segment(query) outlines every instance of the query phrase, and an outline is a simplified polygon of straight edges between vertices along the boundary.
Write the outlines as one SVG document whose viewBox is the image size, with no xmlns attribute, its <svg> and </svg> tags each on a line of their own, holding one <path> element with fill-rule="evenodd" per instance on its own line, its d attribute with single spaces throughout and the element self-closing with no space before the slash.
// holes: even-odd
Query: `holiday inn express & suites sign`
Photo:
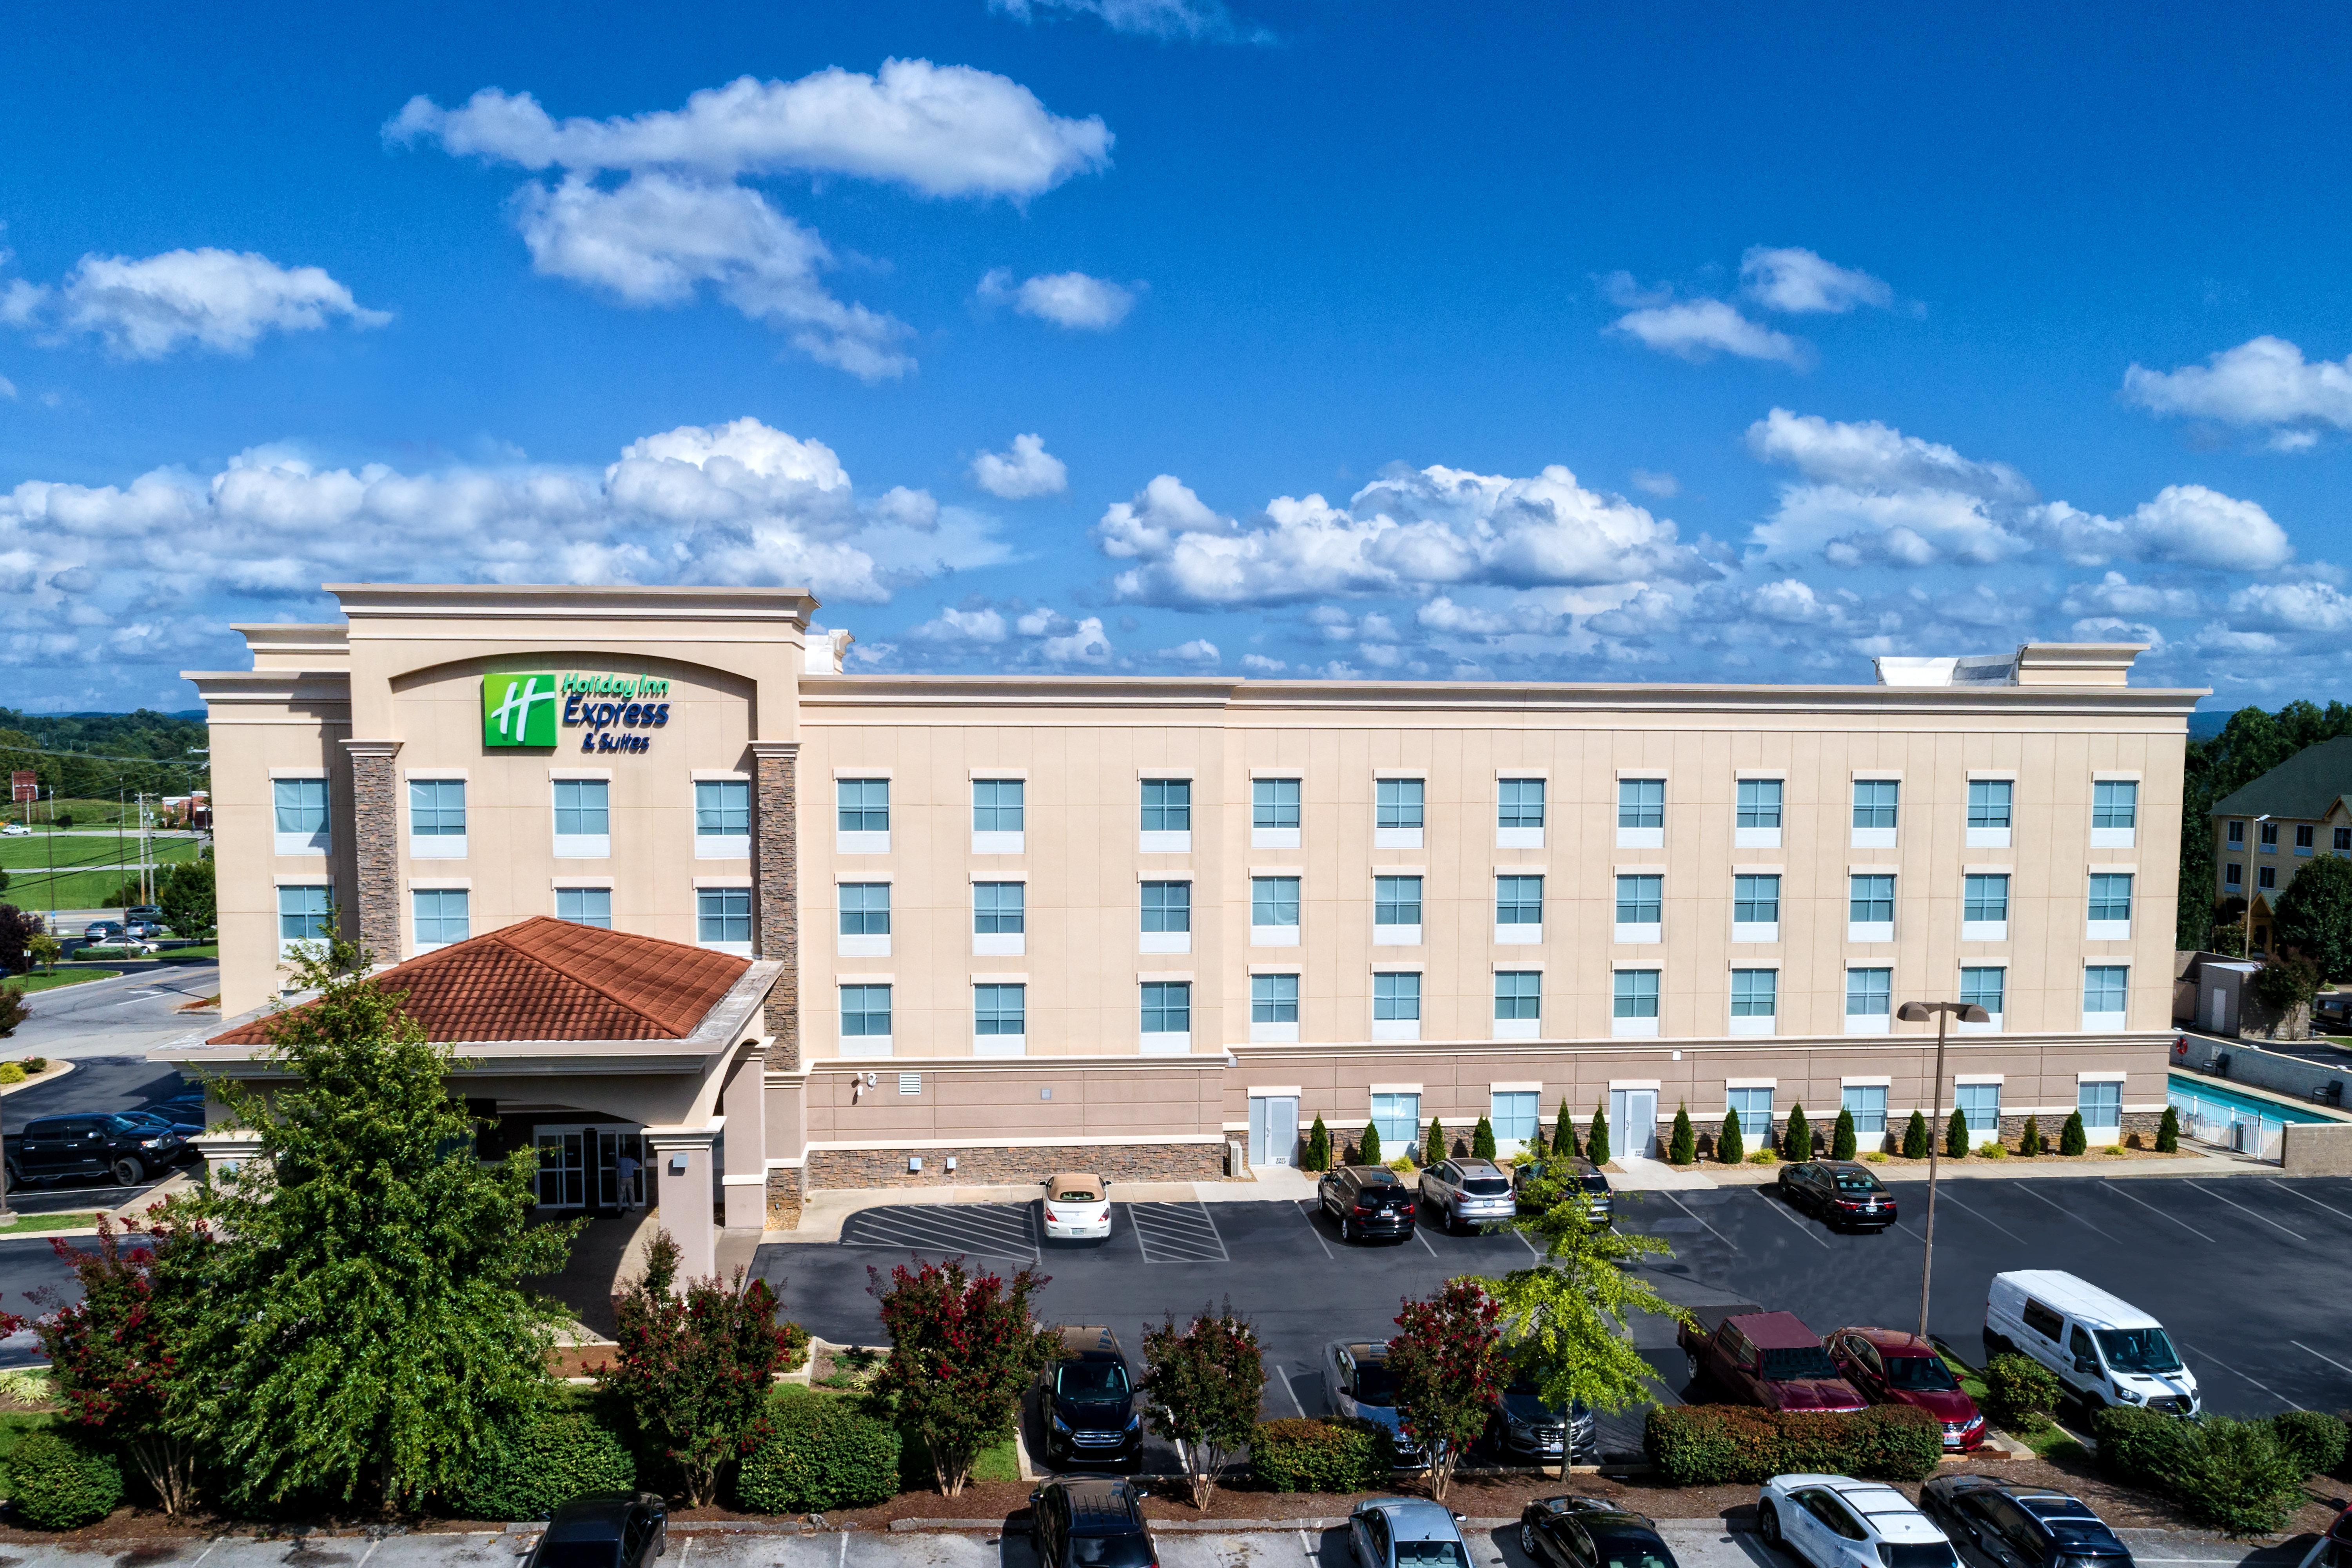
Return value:
<svg viewBox="0 0 2352 1568">
<path fill-rule="evenodd" d="M 665 727 L 668 721 L 667 680 L 646 676 L 523 671 L 485 674 L 482 684 L 483 739 L 486 748 L 553 748 L 562 742 L 565 730 L 580 730 L 583 752 L 645 752 L 650 750 L 650 737 L 643 731 Z"/>
</svg>

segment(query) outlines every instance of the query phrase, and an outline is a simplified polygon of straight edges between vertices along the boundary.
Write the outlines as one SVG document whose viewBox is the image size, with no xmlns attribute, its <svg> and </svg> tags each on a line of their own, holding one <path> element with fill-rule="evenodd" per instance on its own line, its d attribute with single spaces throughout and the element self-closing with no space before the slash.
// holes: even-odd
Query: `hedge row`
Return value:
<svg viewBox="0 0 2352 1568">
<path fill-rule="evenodd" d="M 2344 1463 L 2347 1434 L 2345 1419 L 2300 1411 L 2255 1421 L 2214 1417 L 2193 1422 L 2142 1409 L 2109 1407 L 2095 1414 L 2091 1426 L 2102 1467 L 2116 1479 L 2176 1498 L 2196 1519 L 2232 1534 L 2248 1535 L 2278 1531 L 2302 1505 L 2306 1477 L 2336 1468 Z"/>
<path fill-rule="evenodd" d="M 1653 1407 L 1643 1434 L 1646 1456 L 1664 1479 L 1675 1485 L 1759 1483 L 1782 1473 L 1823 1473 L 1895 1480 L 1919 1480 L 1935 1472 L 1943 1453 L 1941 1426 L 1924 1411 L 1899 1405 L 1876 1406 L 1853 1414 L 1785 1413 L 1738 1405 Z"/>
<path fill-rule="evenodd" d="M 887 1419 L 867 1412 L 859 1402 L 832 1394 L 781 1389 L 772 1405 L 772 1435 L 738 1466 L 736 1496 L 746 1509 L 771 1513 L 823 1512 L 884 1502 L 899 1492 L 902 1438 Z"/>
<path fill-rule="evenodd" d="M 123 1493 L 122 1469 L 114 1456 L 57 1431 L 37 1430 L 25 1434 L 6 1458 L 10 1488 L 18 1516 L 37 1529 L 70 1530 L 106 1518 L 121 1500 Z"/>
<path fill-rule="evenodd" d="M 1252 1467 L 1260 1479 L 1277 1492 L 1348 1492 L 1385 1489 L 1396 1463 L 1391 1434 L 1375 1422 L 1349 1418 L 1306 1419 L 1286 1418 L 1260 1424 L 1254 1429 L 1251 1445 Z"/>
<path fill-rule="evenodd" d="M 445 1497 L 446 1505 L 460 1515 L 476 1519 L 515 1521 L 542 1519 L 569 1499 L 589 1493 L 634 1490 L 637 1466 L 628 1446 L 592 1415 L 582 1411 L 559 1411 L 546 1415 L 520 1432 L 505 1435 L 495 1442 L 484 1461 Z"/>
</svg>

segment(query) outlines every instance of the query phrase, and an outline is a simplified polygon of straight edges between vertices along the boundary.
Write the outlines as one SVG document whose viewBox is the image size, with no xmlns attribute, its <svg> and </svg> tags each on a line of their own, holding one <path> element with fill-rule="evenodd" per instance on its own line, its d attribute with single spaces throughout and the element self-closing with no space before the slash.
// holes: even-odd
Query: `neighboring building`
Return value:
<svg viewBox="0 0 2352 1568">
<path fill-rule="evenodd" d="M 2352 858 L 2352 735 L 2313 744 L 2214 805 L 2215 896 L 2220 900 L 2241 900 L 2246 902 L 2245 924 L 2252 953 L 2268 953 L 2274 905 L 2304 863 L 2323 853 Z"/>
<path fill-rule="evenodd" d="M 1432 1115 L 1460 1137 L 1486 1115 L 1507 1147 L 1568 1100 L 1580 1121 L 1607 1105 L 1620 1151 L 1646 1153 L 1680 1103 L 1707 1132 L 1736 1105 L 1751 1135 L 1801 1102 L 1819 1125 L 1850 1106 L 1866 1140 L 1920 1109 L 1963 1108 L 1982 1136 L 2083 1109 L 2095 1142 L 2156 1121 L 2164 1105 L 2184 723 L 2200 692 L 2128 688 L 2135 647 L 2031 645 L 1998 660 L 1881 660 L 1881 684 L 1848 686 L 1294 682 L 1188 678 L 843 675 L 843 636 L 810 630 L 814 599 L 790 590 L 337 586 L 347 625 L 247 627 L 253 670 L 193 675 L 210 709 L 225 1006 L 234 1020 L 271 1000 L 284 952 L 339 918 L 383 959 L 413 960 L 550 917 L 726 955 L 772 975 L 755 1030 L 688 1064 L 670 1047 L 517 1047 L 531 1072 L 466 1079 L 503 1142 L 598 1126 L 723 1152 L 728 1215 L 740 1225 L 805 1188 L 1026 1179 L 1075 1164 L 1118 1178 L 1214 1176 L 1235 1141 L 1257 1164 L 1289 1163 L 1307 1121 L 1409 1146 Z M 1932 1033 L 1892 1017 L 1911 998 L 1979 1001 L 1996 1017 L 1954 1039 L 1946 1084 L 1931 1096 Z M 161 1058 L 255 1074 L 244 1022 Z M 630 1077 L 674 1081 L 640 1100 L 613 1091 Z"/>
</svg>

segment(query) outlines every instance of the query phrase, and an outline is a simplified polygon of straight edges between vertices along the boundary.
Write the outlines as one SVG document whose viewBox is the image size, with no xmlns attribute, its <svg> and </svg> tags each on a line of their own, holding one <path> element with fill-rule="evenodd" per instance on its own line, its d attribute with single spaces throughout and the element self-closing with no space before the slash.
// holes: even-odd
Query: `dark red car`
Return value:
<svg viewBox="0 0 2352 1568">
<path fill-rule="evenodd" d="M 1914 1333 L 1880 1328 L 1851 1327 L 1831 1331 L 1824 1342 L 1832 1359 L 1846 1380 L 1874 1404 L 1904 1404 L 1926 1411 L 1940 1423 L 1946 1449 L 1965 1452 L 1983 1446 L 1986 1420 L 1930 1343 Z"/>
<path fill-rule="evenodd" d="M 1701 1309 L 1678 1331 L 1678 1342 L 1688 1356 L 1693 1383 L 1708 1382 L 1737 1402 L 1758 1405 L 1775 1411 L 1853 1412 L 1867 1407 L 1863 1394 L 1847 1383 L 1818 1338 L 1793 1313 Z"/>
</svg>

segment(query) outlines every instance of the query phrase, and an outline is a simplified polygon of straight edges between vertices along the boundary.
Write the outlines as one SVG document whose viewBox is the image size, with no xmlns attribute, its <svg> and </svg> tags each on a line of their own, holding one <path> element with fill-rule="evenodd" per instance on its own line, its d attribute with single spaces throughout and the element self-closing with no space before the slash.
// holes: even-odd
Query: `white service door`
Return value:
<svg viewBox="0 0 2352 1568">
<path fill-rule="evenodd" d="M 1254 1096 L 1249 1099 L 1250 1126 L 1250 1160 L 1253 1166 L 1287 1167 L 1293 1164 L 1298 1136 L 1298 1102 L 1295 1096 Z"/>
<path fill-rule="evenodd" d="M 1612 1153 L 1643 1157 L 1653 1157 L 1656 1151 L 1657 1091 L 1649 1089 L 1612 1089 L 1610 1093 L 1610 1129 Z"/>
<path fill-rule="evenodd" d="M 2226 991 L 2216 985 L 2210 993 L 2210 1011 L 2209 1028 L 2215 1032 L 2225 1032 L 2227 996 Z"/>
</svg>

